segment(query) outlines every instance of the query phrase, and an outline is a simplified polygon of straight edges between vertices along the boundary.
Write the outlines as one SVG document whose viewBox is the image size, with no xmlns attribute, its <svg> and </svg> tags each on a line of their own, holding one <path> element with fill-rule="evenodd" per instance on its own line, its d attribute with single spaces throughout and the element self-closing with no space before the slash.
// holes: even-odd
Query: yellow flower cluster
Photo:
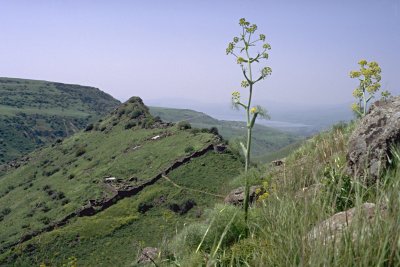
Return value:
<svg viewBox="0 0 400 267">
<path fill-rule="evenodd" d="M 353 103 L 351 106 L 351 109 L 355 112 L 360 112 L 360 107 L 357 103 Z"/>
<path fill-rule="evenodd" d="M 232 99 L 234 103 L 238 103 L 240 100 L 240 93 L 238 91 L 234 91 L 232 94 Z"/>
<path fill-rule="evenodd" d="M 363 93 L 361 89 L 358 88 L 353 91 L 353 96 L 357 98 L 361 98 L 363 95 Z"/>
</svg>

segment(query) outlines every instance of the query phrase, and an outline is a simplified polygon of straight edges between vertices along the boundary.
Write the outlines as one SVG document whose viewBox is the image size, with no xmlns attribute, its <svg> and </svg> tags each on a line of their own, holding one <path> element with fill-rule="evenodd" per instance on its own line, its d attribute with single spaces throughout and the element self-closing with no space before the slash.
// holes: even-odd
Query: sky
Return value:
<svg viewBox="0 0 400 267">
<path fill-rule="evenodd" d="M 178 0 L 142 1 L 38 0 L 32 1 L 0 0 L 0 77 L 26 78 L 94 86 L 125 102 L 130 96 L 140 96 L 146 101 L 163 103 L 176 102 L 189 103 L 193 102 L 217 104 L 230 102 L 232 91 L 241 91 L 244 97 L 247 91 L 240 89 L 242 73 L 234 58 L 226 55 L 225 50 L 232 38 L 240 33 L 238 22 L 242 17 L 258 25 L 258 33 L 264 33 L 272 48 L 266 64 L 272 68 L 272 75 L 255 86 L 255 98 L 260 104 L 273 102 L 291 105 L 335 105 L 352 101 L 352 91 L 357 85 L 357 81 L 349 78 L 349 71 L 357 69 L 359 60 L 377 61 L 382 69 L 382 88 L 396 95 L 400 94 L 399 64 L 400 60 L 400 0 L 314 0 L 291 1 L 221 0 L 183 1 Z"/>
</svg>

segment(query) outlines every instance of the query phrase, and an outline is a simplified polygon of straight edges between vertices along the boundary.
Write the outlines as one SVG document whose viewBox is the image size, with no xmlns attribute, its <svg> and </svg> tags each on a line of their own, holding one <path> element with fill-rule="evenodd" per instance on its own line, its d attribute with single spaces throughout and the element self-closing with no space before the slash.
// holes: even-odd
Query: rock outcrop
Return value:
<svg viewBox="0 0 400 267">
<path fill-rule="evenodd" d="M 362 231 L 358 231 L 354 233 L 368 233 L 368 225 L 375 217 L 378 214 L 384 215 L 386 212 L 385 207 L 381 207 L 378 209 L 376 205 L 372 203 L 364 203 L 358 208 L 352 208 L 346 211 L 340 212 L 335 214 L 331 217 L 320 223 L 316 226 L 308 233 L 307 238 L 308 242 L 318 241 L 324 244 L 334 241 L 340 241 L 342 235 L 345 230 L 349 227 L 353 226 L 358 221 L 364 224 Z M 353 240 L 356 237 L 353 233 Z"/>
<path fill-rule="evenodd" d="M 238 205 L 242 205 L 244 203 L 245 193 L 245 187 L 240 187 L 233 190 L 225 197 L 224 202 L 226 204 Z M 250 189 L 250 203 L 254 202 L 256 200 L 258 191 L 260 191 L 261 187 L 262 186 L 251 186 Z"/>
<path fill-rule="evenodd" d="M 350 176 L 360 178 L 362 182 L 368 185 L 374 184 L 388 164 L 388 156 L 390 159 L 390 150 L 392 145 L 400 143 L 400 97 L 394 97 L 388 100 L 375 102 L 371 107 L 368 113 L 360 122 L 350 138 L 348 146 L 347 161 L 348 159 L 348 172 Z"/>
</svg>

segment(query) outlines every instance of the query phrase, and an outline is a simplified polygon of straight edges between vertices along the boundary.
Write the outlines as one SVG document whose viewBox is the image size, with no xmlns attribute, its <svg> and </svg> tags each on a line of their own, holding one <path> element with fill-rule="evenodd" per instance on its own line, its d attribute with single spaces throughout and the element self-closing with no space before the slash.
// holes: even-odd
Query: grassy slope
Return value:
<svg viewBox="0 0 400 267">
<path fill-rule="evenodd" d="M 95 124 L 92 131 L 79 133 L 61 142 L 34 152 L 30 155 L 32 159 L 28 164 L 15 170 L 0 178 L 0 207 L 7 207 L 11 211 L 1 220 L 0 248 L 16 241 L 25 233 L 37 230 L 79 208 L 90 199 L 99 199 L 109 194 L 102 184 L 105 176 L 114 176 L 126 181 L 133 176 L 139 178 L 139 182 L 143 182 L 159 173 L 176 160 L 186 155 L 185 148 L 192 147 L 197 151 L 213 141 L 217 137 L 208 133 L 193 134 L 189 131 L 182 131 L 173 126 L 144 129 L 138 124 L 150 126 L 154 121 L 137 99 L 123 105 L 111 115 Z M 84 266 L 96 266 L 96 261 L 111 264 L 117 260 L 118 266 L 126 264 L 136 258 L 131 242 L 141 242 L 145 245 L 158 245 L 163 235 L 172 235 L 176 227 L 186 222 L 195 220 L 206 206 L 211 206 L 215 201 L 215 197 L 177 188 L 169 182 L 162 180 L 142 191 L 139 195 L 122 200 L 113 206 L 91 217 L 78 218 L 66 226 L 41 235 L 25 244 L 35 244 L 35 265 L 47 259 L 55 261 L 58 265 L 70 256 L 77 256 Z M 190 162 L 169 174 L 170 179 L 179 184 L 193 188 L 208 190 L 225 194 L 229 188 L 223 185 L 234 176 L 242 166 L 237 157 L 229 153 L 219 154 L 210 152 L 205 155 Z M 198 205 L 186 215 L 180 216 L 169 210 L 169 205 L 174 203 L 179 204 L 193 198 Z M 166 196 L 166 202 L 158 205 L 143 215 L 138 212 L 139 203 L 151 202 L 161 196 Z M 33 261 L 26 250 L 16 262 Z M 124 128 L 133 121 L 139 125 L 128 130 Z M 167 136 L 156 140 L 150 140 L 154 136 L 163 134 Z M 119 253 L 110 253 L 110 249 L 116 249 Z M 78 235 L 80 240 L 77 245 L 75 241 Z M 48 187 L 54 192 L 50 196 Z M 7 258 L 9 251 L 2 256 Z M 96 253 L 96 257 L 91 257 L 92 253 Z M 12 253 L 18 253 L 18 249 Z"/>
<path fill-rule="evenodd" d="M 9 161 L 31 151 L 41 145 L 52 142 L 56 139 L 68 136 L 76 132 L 85 127 L 88 123 L 96 120 L 110 111 L 118 105 L 119 101 L 113 98 L 109 95 L 95 88 L 83 86 L 42 81 L 8 78 L 0 78 L 0 163 Z"/>
<path fill-rule="evenodd" d="M 220 134 L 227 140 L 231 140 L 235 142 L 240 141 L 238 140 L 245 142 L 244 137 L 246 134 L 246 126 L 244 122 L 217 120 L 203 113 L 187 109 L 179 109 L 156 107 L 150 107 L 150 111 L 153 116 L 159 116 L 162 120 L 174 122 L 182 121 L 186 121 L 190 122 L 192 126 L 199 128 L 206 128 L 217 127 Z M 279 155 L 273 152 L 275 152 L 301 140 L 301 137 L 294 134 L 285 132 L 261 125 L 256 124 L 253 131 L 253 147 L 252 152 L 254 161 L 265 162 L 264 159 L 273 160 L 288 154 L 283 149 Z"/>
<path fill-rule="evenodd" d="M 204 212 L 204 208 L 212 206 L 219 198 L 174 187 L 171 183 L 165 180 L 161 180 L 154 185 L 145 189 L 136 196 L 122 200 L 110 208 L 92 217 L 79 218 L 67 226 L 42 235 L 24 244 L 21 248 L 21 253 L 17 263 L 28 262 L 32 259 L 27 251 L 29 247 L 34 247 L 35 265 L 44 262 L 53 265 L 60 265 L 60 263 L 66 262 L 68 257 L 74 256 L 78 258 L 79 266 L 127 266 L 135 262 L 139 247 L 150 246 L 161 246 L 164 239 L 169 239 L 186 224 L 199 220 L 198 216 Z M 226 193 L 229 188 L 224 186 L 237 172 L 241 166 L 236 159 L 229 154 L 220 155 L 210 152 L 207 154 L 194 160 L 170 174 L 170 179 L 179 184 L 188 184 L 192 188 L 212 191 L 222 193 Z M 177 215 L 167 207 L 174 203 L 180 204 L 189 199 L 193 200 L 198 204 L 185 215 Z M 165 202 L 157 205 L 144 214 L 138 212 L 139 203 L 150 203 L 160 198 L 161 195 L 165 198 Z M 226 168 L 221 168 L 222 163 Z"/>
<path fill-rule="evenodd" d="M 180 244 L 180 246 L 165 246 L 166 250 L 175 255 L 176 261 L 183 266 L 333 266 L 399 266 L 400 262 L 399 244 L 400 236 L 400 210 L 399 206 L 400 174 L 400 147 L 393 155 L 394 162 L 391 167 L 381 178 L 380 182 L 368 188 L 362 186 L 345 175 L 346 163 L 347 141 L 355 125 L 351 125 L 346 127 L 340 126 L 324 133 L 319 134 L 306 142 L 287 157 L 285 165 L 276 167 L 269 166 L 266 170 L 255 170 L 251 177 L 261 180 L 267 192 L 265 200 L 259 201 L 251 208 L 249 222 L 250 234 L 246 239 L 244 228 L 238 228 L 242 215 L 231 221 L 232 215 L 241 210 L 234 208 L 228 209 L 217 206 L 213 215 L 208 217 L 204 223 L 186 226 L 171 244 Z M 345 230 L 342 237 L 338 237 L 337 242 L 324 243 L 323 239 L 312 242 L 307 240 L 306 236 L 313 227 L 337 212 L 358 206 L 365 201 L 387 206 L 387 210 L 383 213 L 378 210 L 375 219 L 368 221 L 359 210 L 355 222 L 351 227 Z M 197 253 L 195 251 L 205 231 L 215 218 L 220 224 L 227 225 L 228 232 L 232 237 L 229 242 L 224 239 L 218 251 L 215 245 L 205 246 Z M 208 235 L 209 240 L 219 240 L 224 229 L 212 226 Z M 321 187 L 313 193 L 302 189 L 318 182 Z M 226 218 L 220 218 L 224 212 Z"/>
</svg>

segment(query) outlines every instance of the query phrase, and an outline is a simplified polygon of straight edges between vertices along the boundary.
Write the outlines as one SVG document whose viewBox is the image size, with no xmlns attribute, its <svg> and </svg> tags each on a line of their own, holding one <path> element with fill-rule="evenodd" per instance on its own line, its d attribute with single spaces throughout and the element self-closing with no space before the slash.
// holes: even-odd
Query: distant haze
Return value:
<svg viewBox="0 0 400 267">
<path fill-rule="evenodd" d="M 272 47 L 268 64 L 273 70 L 272 76 L 256 86 L 255 96 L 259 103 L 268 106 L 272 102 L 299 106 L 346 105 L 352 101 L 352 91 L 358 82 L 348 77 L 349 71 L 358 68 L 357 62 L 363 58 L 376 61 L 382 66 L 382 88 L 400 94 L 399 68 L 400 58 L 400 0 L 310 1 L 183 1 L 99 1 L 5 0 L 0 2 L 0 30 L 2 37 L 0 44 L 0 76 L 36 79 L 95 86 L 123 101 L 134 95 L 138 95 L 148 102 L 163 100 L 162 106 L 169 105 L 175 99 L 185 99 L 218 105 L 228 105 L 232 91 L 240 89 L 241 73 L 233 58 L 224 54 L 228 42 L 241 31 L 237 22 L 241 16 L 258 25 L 259 33 L 264 33 Z"/>
</svg>

